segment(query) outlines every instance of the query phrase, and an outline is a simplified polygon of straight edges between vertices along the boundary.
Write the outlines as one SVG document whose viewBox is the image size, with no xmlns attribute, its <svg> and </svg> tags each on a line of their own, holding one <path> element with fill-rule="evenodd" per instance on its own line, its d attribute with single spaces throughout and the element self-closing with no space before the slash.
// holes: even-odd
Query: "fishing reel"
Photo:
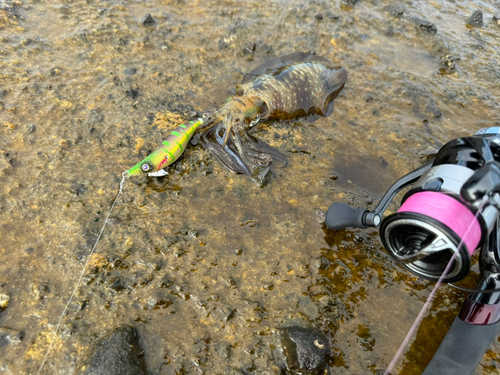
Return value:
<svg viewBox="0 0 500 375">
<path fill-rule="evenodd" d="M 450 261 L 454 257 L 452 264 L 442 282 L 453 282 L 463 279 L 469 272 L 471 265 L 471 257 L 475 250 L 485 242 L 496 223 L 499 216 L 500 195 L 500 127 L 481 129 L 473 136 L 455 139 L 442 146 L 434 160 L 407 174 L 393 184 L 373 211 L 353 208 L 343 203 L 335 203 L 328 209 L 325 220 L 326 226 L 331 229 L 379 227 L 381 240 L 391 257 L 414 274 L 432 281 L 438 281 Z M 410 188 L 402 198 L 401 205 L 397 212 L 382 218 L 383 213 L 399 191 Z"/>
</svg>

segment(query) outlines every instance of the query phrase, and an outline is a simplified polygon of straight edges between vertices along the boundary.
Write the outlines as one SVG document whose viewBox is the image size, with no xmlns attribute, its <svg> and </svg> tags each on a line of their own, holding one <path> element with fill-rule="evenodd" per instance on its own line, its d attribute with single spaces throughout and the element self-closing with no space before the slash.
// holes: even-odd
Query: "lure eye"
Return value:
<svg viewBox="0 0 500 375">
<path fill-rule="evenodd" d="M 151 168 L 150 165 L 149 165 L 146 163 L 142 165 L 141 168 L 144 172 L 148 172 Z"/>
</svg>

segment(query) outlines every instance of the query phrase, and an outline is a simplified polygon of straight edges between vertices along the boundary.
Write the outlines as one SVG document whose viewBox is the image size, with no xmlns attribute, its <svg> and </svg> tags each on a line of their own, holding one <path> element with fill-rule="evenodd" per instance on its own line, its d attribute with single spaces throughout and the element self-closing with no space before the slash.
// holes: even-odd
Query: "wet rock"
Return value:
<svg viewBox="0 0 500 375">
<path fill-rule="evenodd" d="M 71 184 L 68 189 L 70 192 L 76 196 L 82 195 L 86 190 L 85 186 L 83 184 L 75 183 L 73 184 Z"/>
<path fill-rule="evenodd" d="M 9 301 L 10 301 L 10 297 L 8 295 L 4 294 L 0 294 L 0 312 L 6 309 L 7 309 Z"/>
<path fill-rule="evenodd" d="M 229 358 L 231 354 L 231 346 L 228 344 L 224 342 L 219 342 L 218 344 L 217 342 L 216 349 L 217 353 L 220 358 Z"/>
<path fill-rule="evenodd" d="M 441 111 L 434 103 L 429 103 L 431 104 L 428 104 L 425 110 L 426 113 L 429 117 L 434 118 L 436 119 L 441 117 L 442 116 L 442 112 Z"/>
<path fill-rule="evenodd" d="M 274 289 L 274 285 L 272 283 L 268 283 L 266 284 L 262 287 L 266 290 L 272 291 Z"/>
<path fill-rule="evenodd" d="M 77 367 L 75 374 L 82 375 L 148 375 L 146 363 L 143 354 L 143 350 L 139 343 L 139 335 L 135 328 L 128 326 L 121 326 L 112 331 L 112 332 L 98 343 L 82 361 Z"/>
<path fill-rule="evenodd" d="M 93 109 L 89 115 L 87 119 L 87 124 L 90 126 L 95 126 L 95 125 L 104 121 L 104 115 L 102 114 L 100 109 Z"/>
<path fill-rule="evenodd" d="M 319 257 L 321 258 L 317 259 L 317 265 L 318 269 L 323 270 L 324 270 L 328 269 L 330 265 L 330 262 L 327 258 L 323 257 Z"/>
<path fill-rule="evenodd" d="M 108 287 L 116 292 L 119 292 L 125 289 L 127 289 L 127 285 L 125 281 L 121 280 L 123 279 L 119 277 L 113 277 L 115 278 L 111 278 L 108 283 Z"/>
<path fill-rule="evenodd" d="M 400 3 L 394 3 L 385 7 L 384 10 L 389 13 L 396 17 L 401 17 L 403 16 L 405 12 L 405 8 L 404 4 Z"/>
<path fill-rule="evenodd" d="M 219 39 L 218 46 L 220 50 L 226 49 L 229 45 L 229 44 L 224 38 L 220 40 Z"/>
<path fill-rule="evenodd" d="M 425 31 L 431 34 L 436 34 L 437 30 L 436 26 L 432 23 L 424 19 L 418 18 L 420 17 L 411 17 L 410 21 L 424 31 Z"/>
<path fill-rule="evenodd" d="M 456 68 L 456 61 L 460 60 L 460 58 L 452 55 L 444 55 L 446 56 L 442 56 L 440 60 L 442 64 L 447 68 L 444 68 L 450 70 L 455 70 Z"/>
<path fill-rule="evenodd" d="M 24 336 L 24 332 L 11 329 L 4 327 L 0 327 L 0 347 L 3 347 L 12 344 L 18 344 L 23 340 Z"/>
<path fill-rule="evenodd" d="M 483 15 L 482 11 L 478 10 L 476 10 L 469 18 L 467 22 L 468 25 L 475 27 L 482 27 L 484 26 L 483 19 Z"/>
<path fill-rule="evenodd" d="M 61 328 L 60 332 L 60 336 L 63 338 L 67 338 L 71 336 L 76 330 L 75 326 L 71 323 L 65 323 Z"/>
<path fill-rule="evenodd" d="M 218 321 L 221 321 L 226 322 L 232 318 L 233 318 L 235 313 L 235 309 L 231 307 L 226 305 L 216 309 L 211 312 L 212 316 Z"/>
<path fill-rule="evenodd" d="M 130 89 L 125 92 L 127 98 L 136 99 L 138 96 L 139 95 L 138 90 Z"/>
<path fill-rule="evenodd" d="M 49 291 L 49 289 L 48 285 L 44 284 L 34 284 L 32 287 L 32 292 L 34 296 L 38 299 L 42 299 L 47 297 L 46 295 Z"/>
<path fill-rule="evenodd" d="M 28 256 L 33 254 L 35 251 L 35 249 L 31 247 L 27 248 L 23 251 L 25 255 L 29 255 Z"/>
<path fill-rule="evenodd" d="M 357 0 L 343 0 L 343 3 L 348 6 L 353 7 L 351 6 L 357 5 L 355 4 L 359 1 Z"/>
<path fill-rule="evenodd" d="M 156 25 L 156 21 L 154 19 L 151 15 L 150 13 L 149 13 L 145 15 L 141 21 L 141 24 L 146 27 L 153 27 Z"/>
<path fill-rule="evenodd" d="M 494 13 L 493 20 L 498 24 L 496 25 L 500 25 L 500 12 L 495 14 Z"/>
<path fill-rule="evenodd" d="M 266 166 L 258 166 L 254 171 L 251 176 L 251 177 L 257 184 L 260 188 L 261 188 L 265 187 L 270 181 L 272 177 L 272 172 L 270 168 Z"/>
<path fill-rule="evenodd" d="M 286 358 L 286 363 L 290 374 L 294 374 L 315 375 L 324 374 L 327 368 L 330 355 L 330 345 L 326 337 L 320 332 L 314 329 L 298 327 L 289 327 L 283 330 L 282 344 Z"/>
<path fill-rule="evenodd" d="M 251 41 L 250 41 L 246 43 L 245 42 L 244 49 L 245 51 L 250 54 L 254 52 L 255 50 L 255 43 Z"/>
<path fill-rule="evenodd" d="M 325 211 L 318 208 L 315 208 L 316 220 L 317 220 L 319 224 L 323 224 L 325 221 L 326 212 Z"/>
<path fill-rule="evenodd" d="M 326 18 L 327 18 L 332 21 L 336 21 L 340 19 L 340 16 L 330 11 L 326 13 Z"/>
<path fill-rule="evenodd" d="M 125 69 L 124 74 L 128 76 L 131 76 L 137 73 L 137 69 L 132 67 L 128 67 L 130 68 Z"/>
</svg>

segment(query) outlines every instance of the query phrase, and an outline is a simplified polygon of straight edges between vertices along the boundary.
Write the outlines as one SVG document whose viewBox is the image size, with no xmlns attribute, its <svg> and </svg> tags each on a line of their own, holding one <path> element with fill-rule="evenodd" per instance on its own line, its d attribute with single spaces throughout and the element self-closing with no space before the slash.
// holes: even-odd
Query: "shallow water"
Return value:
<svg viewBox="0 0 500 375">
<path fill-rule="evenodd" d="M 317 209 L 325 211 L 332 202 L 341 201 L 370 209 L 397 177 L 419 166 L 446 141 L 500 123 L 499 28 L 491 18 L 498 5 L 493 1 L 466 1 L 402 2 L 406 13 L 399 18 L 384 10 L 390 1 L 361 0 L 351 9 L 338 0 L 329 2 L 273 1 L 57 1 L 19 0 L 1 2 L 0 23 L 0 294 L 10 295 L 9 306 L 0 315 L 0 327 L 24 332 L 22 341 L 1 347 L 0 368 L 4 374 L 29 374 L 37 372 L 57 322 L 118 189 L 121 174 L 157 147 L 173 127 L 224 101 L 248 70 L 271 58 L 298 51 L 314 52 L 347 69 L 349 77 L 331 116 L 314 121 L 265 122 L 252 132 L 288 156 L 289 167 L 274 170 L 275 178 L 262 190 L 249 179 L 229 173 L 202 147 L 192 145 L 164 178 L 129 178 L 55 342 L 43 373 L 71 374 L 90 347 L 110 329 L 120 324 L 131 324 L 139 330 L 150 374 L 181 374 L 278 373 L 282 361 L 279 328 L 294 324 L 317 327 L 330 337 L 335 356 L 330 363 L 335 374 L 369 374 L 388 365 L 433 286 L 409 274 L 389 259 L 374 230 L 328 231 L 319 223 Z M 464 295 L 444 286 L 398 368 L 398 373 L 419 374 L 431 358 L 462 303 Z M 500 366 L 500 345 L 496 341 L 477 369 L 476 374 L 498 373 Z M 466 19 L 476 8 L 485 12 L 484 28 L 467 28 Z M 436 35 L 418 28 L 410 19 L 416 16 L 436 24 Z M 455 72 L 445 72 L 440 59 L 448 54 L 459 58 Z M 144 28 L 140 20 L 150 12 L 157 25 Z M 244 49 L 248 42 L 256 43 L 253 54 Z"/>
</svg>

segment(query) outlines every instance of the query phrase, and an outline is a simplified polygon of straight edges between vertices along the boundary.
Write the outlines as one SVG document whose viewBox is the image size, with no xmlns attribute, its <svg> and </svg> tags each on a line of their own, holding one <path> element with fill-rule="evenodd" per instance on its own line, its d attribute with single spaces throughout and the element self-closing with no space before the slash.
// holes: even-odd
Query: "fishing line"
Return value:
<svg viewBox="0 0 500 375">
<path fill-rule="evenodd" d="M 413 324 L 392 360 L 387 368 L 384 372 L 384 375 L 391 375 L 391 372 L 402 355 L 402 353 L 411 338 L 423 319 L 424 315 L 435 296 L 440 285 L 450 269 L 457 254 L 455 251 L 447 265 L 427 299 L 427 300 L 422 308 Z M 464 238 L 468 238 L 469 232 L 473 229 L 481 210 L 488 200 L 488 196 L 485 196 L 478 209 L 476 214 L 470 224 L 460 242 L 456 249 L 459 249 L 464 243 Z"/>
<path fill-rule="evenodd" d="M 61 315 L 52 335 L 52 338 L 46 353 L 37 374 L 38 375 L 40 374 L 47 359 L 49 355 L 56 337 L 58 331 L 62 323 L 64 316 L 67 311 L 70 304 L 82 280 L 89 262 L 96 248 L 102 234 L 108 221 L 112 211 L 116 203 L 118 198 L 123 190 L 123 186 L 125 179 L 129 177 L 128 171 L 125 171 L 122 175 L 122 179 L 119 187 L 119 191 L 109 211 L 105 221 L 98 236 L 94 245 L 91 251 L 88 256 L 76 285 L 73 290 L 69 299 Z"/>
</svg>

